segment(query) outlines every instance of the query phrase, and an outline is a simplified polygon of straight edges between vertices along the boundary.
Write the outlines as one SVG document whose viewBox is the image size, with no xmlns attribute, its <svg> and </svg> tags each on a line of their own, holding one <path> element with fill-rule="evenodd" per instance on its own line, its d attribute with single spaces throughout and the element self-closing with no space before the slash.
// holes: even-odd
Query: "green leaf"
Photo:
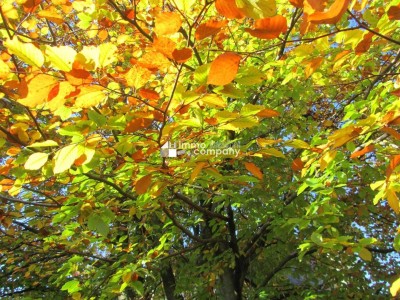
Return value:
<svg viewBox="0 0 400 300">
<path fill-rule="evenodd" d="M 98 215 L 97 214 L 93 214 L 89 216 L 88 223 L 88 227 L 89 229 L 99 233 L 100 234 L 106 237 L 109 232 L 109 227 L 107 223 Z"/>
<path fill-rule="evenodd" d="M 107 122 L 107 118 L 101 114 L 93 110 L 91 110 L 88 112 L 88 116 L 90 120 L 94 121 L 97 125 L 102 126 L 106 124 Z"/>
<path fill-rule="evenodd" d="M 61 288 L 62 291 L 67 290 L 69 294 L 71 294 L 80 290 L 81 290 L 80 284 L 78 280 L 73 280 L 65 283 Z"/>
<path fill-rule="evenodd" d="M 24 169 L 33 170 L 37 170 L 39 169 L 47 162 L 48 158 L 48 154 L 46 153 L 42 153 L 38 152 L 40 153 L 35 153 L 29 156 L 29 157 L 24 166 L 26 168 Z"/>
<path fill-rule="evenodd" d="M 358 252 L 359 256 L 365 261 L 371 261 L 372 259 L 372 255 L 370 251 L 369 250 L 365 248 L 361 248 Z"/>
<path fill-rule="evenodd" d="M 21 60 L 30 65 L 35 66 L 41 68 L 44 63 L 44 57 L 41 51 L 32 44 L 30 43 L 26 43 L 20 42 L 16 36 L 11 40 L 9 39 L 4 42 L 4 46 L 11 52 L 19 57 Z"/>
<path fill-rule="evenodd" d="M 266 78 L 266 75 L 257 68 L 253 66 L 250 66 L 239 69 L 238 73 L 235 79 L 236 82 L 243 85 L 252 85 L 260 83 Z"/>
<path fill-rule="evenodd" d="M 56 152 L 54 159 L 54 168 L 53 170 L 55 174 L 61 173 L 67 170 L 71 167 L 74 162 L 81 154 L 79 150 L 78 144 L 73 144 L 67 146 Z"/>
</svg>

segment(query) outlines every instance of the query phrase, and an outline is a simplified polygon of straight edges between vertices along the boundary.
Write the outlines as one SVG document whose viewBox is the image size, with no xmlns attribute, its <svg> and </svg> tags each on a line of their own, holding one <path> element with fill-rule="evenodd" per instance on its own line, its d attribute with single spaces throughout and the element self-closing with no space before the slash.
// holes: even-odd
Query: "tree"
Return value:
<svg viewBox="0 0 400 300">
<path fill-rule="evenodd" d="M 399 222 L 400 160 L 399 142 L 400 106 L 400 63 L 399 0 L 341 0 L 329 1 L 299 0 L 223 0 L 209 1 L 181 0 L 2 0 L 0 6 L 0 33 L 2 40 L 0 66 L 0 145 L 3 154 L 0 165 L 1 297 L 7 299 L 188 299 L 377 299 L 396 295 L 400 286 L 398 261 L 400 248 Z"/>
</svg>

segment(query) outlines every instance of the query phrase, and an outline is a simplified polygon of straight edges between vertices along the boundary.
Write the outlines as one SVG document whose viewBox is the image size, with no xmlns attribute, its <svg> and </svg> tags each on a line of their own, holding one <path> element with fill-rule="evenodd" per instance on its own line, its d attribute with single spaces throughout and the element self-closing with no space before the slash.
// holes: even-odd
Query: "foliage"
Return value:
<svg viewBox="0 0 400 300">
<path fill-rule="evenodd" d="M 1 297 L 13 299 L 111 299 L 120 296 L 130 299 L 374 299 L 396 295 L 400 287 L 398 262 L 400 247 L 399 223 L 400 159 L 399 143 L 400 105 L 400 61 L 400 0 L 343 0 L 327 1 L 305 0 L 226 0 L 206 1 L 184 0 L 2 0 L 0 6 L 0 35 L 3 41 L 0 50 L 0 145 L 3 154 L 0 165 Z"/>
</svg>

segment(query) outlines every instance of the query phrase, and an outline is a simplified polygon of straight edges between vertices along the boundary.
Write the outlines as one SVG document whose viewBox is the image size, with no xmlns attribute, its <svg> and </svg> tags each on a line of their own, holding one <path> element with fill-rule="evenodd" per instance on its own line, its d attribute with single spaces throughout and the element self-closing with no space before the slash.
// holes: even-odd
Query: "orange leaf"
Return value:
<svg viewBox="0 0 400 300">
<path fill-rule="evenodd" d="M 140 89 L 139 92 L 139 94 L 142 98 L 150 100 L 159 100 L 160 98 L 159 94 L 156 92 L 152 90 L 146 89 Z"/>
<path fill-rule="evenodd" d="M 308 16 L 308 21 L 315 24 L 334 24 L 338 22 L 347 9 L 348 6 L 350 2 L 350 0 L 335 0 L 335 2 L 325 11 L 317 11 Z"/>
<path fill-rule="evenodd" d="M 128 123 L 124 131 L 130 133 L 135 132 L 138 130 L 146 128 L 151 125 L 152 121 L 151 119 L 143 118 L 136 118 L 134 119 Z"/>
<path fill-rule="evenodd" d="M 306 78 L 308 78 L 319 68 L 323 61 L 323 57 L 318 57 L 308 62 L 305 69 Z"/>
<path fill-rule="evenodd" d="M 227 20 L 221 21 L 214 20 L 210 20 L 200 25 L 199 25 L 196 30 L 195 35 L 196 40 L 201 40 L 205 38 L 215 34 L 219 32 L 222 27 L 226 26 L 228 22 Z"/>
<path fill-rule="evenodd" d="M 398 6 L 391 6 L 388 11 L 387 13 L 389 17 L 390 20 L 400 20 L 400 4 L 396 5 Z"/>
<path fill-rule="evenodd" d="M 280 113 L 278 111 L 270 109 L 264 109 L 262 110 L 256 114 L 256 116 L 261 117 L 275 117 L 280 115 Z"/>
<path fill-rule="evenodd" d="M 183 63 L 190 59 L 192 56 L 192 50 L 189 48 L 184 48 L 182 49 L 175 49 L 172 54 L 173 59 L 177 62 L 179 63 Z"/>
<path fill-rule="evenodd" d="M 50 7 L 44 10 L 42 10 L 37 14 L 39 17 L 44 18 L 48 20 L 57 24 L 62 24 L 64 21 L 63 16 L 59 14 L 57 10 L 54 6 L 50 6 Z"/>
<path fill-rule="evenodd" d="M 353 159 L 364 155 L 367 153 L 371 152 L 375 149 L 374 145 L 369 145 L 360 150 L 352 153 L 350 157 L 351 158 Z"/>
<path fill-rule="evenodd" d="M 65 76 L 68 81 L 71 85 L 77 86 L 91 83 L 93 80 L 92 76 L 91 76 L 90 72 L 87 71 L 83 69 L 74 69 L 67 73 L 65 73 Z"/>
<path fill-rule="evenodd" d="M 28 0 L 23 4 L 23 8 L 24 12 L 29 13 L 33 13 L 38 7 L 42 1 L 43 0 Z"/>
<path fill-rule="evenodd" d="M 229 19 L 240 19 L 244 17 L 245 16 L 241 10 L 237 7 L 236 2 L 235 0 L 216 0 L 215 5 L 216 8 L 218 12 L 219 13 Z"/>
<path fill-rule="evenodd" d="M 239 55 L 232 53 L 223 53 L 216 58 L 211 64 L 209 73 L 207 81 L 208 84 L 219 85 L 225 85 L 230 83 L 236 76 L 241 58 Z"/>
<path fill-rule="evenodd" d="M 293 160 L 291 167 L 293 171 L 301 171 L 303 169 L 304 165 L 304 164 L 301 159 L 302 158 L 295 158 L 297 159 Z"/>
<path fill-rule="evenodd" d="M 58 83 L 54 76 L 43 74 L 39 74 L 31 79 L 28 83 L 28 93 L 26 97 L 17 101 L 22 104 L 31 108 L 35 108 L 37 106 L 46 102 L 49 96 L 49 94 L 52 90 Z"/>
<path fill-rule="evenodd" d="M 176 48 L 176 43 L 170 39 L 166 37 L 155 37 L 153 43 L 153 47 L 158 51 L 163 54 L 167 57 L 171 59 L 173 58 L 172 54 Z"/>
<path fill-rule="evenodd" d="M 8 179 L 2 179 L 0 182 L 0 190 L 3 191 L 7 191 L 11 189 L 14 183 L 14 180 Z"/>
<path fill-rule="evenodd" d="M 289 0 L 290 3 L 294 6 L 298 8 L 302 8 L 304 5 L 304 0 Z"/>
<path fill-rule="evenodd" d="M 177 32 L 181 26 L 182 22 L 180 15 L 178 13 L 168 12 L 164 12 L 159 14 L 158 14 L 155 19 L 155 26 L 154 31 L 155 31 L 157 35 L 165 35 L 172 34 Z"/>
<path fill-rule="evenodd" d="M 386 174 L 387 180 L 389 179 L 392 173 L 396 167 L 400 162 L 400 155 L 396 155 L 392 156 L 386 171 Z"/>
<path fill-rule="evenodd" d="M 147 175 L 141 178 L 136 182 L 135 187 L 137 194 L 140 195 L 146 193 L 148 189 L 151 184 L 152 175 L 150 174 Z"/>
<path fill-rule="evenodd" d="M 400 140 L 400 133 L 396 131 L 396 130 L 386 126 L 381 129 L 381 130 L 387 133 L 388 133 L 398 140 Z"/>
<path fill-rule="evenodd" d="M 253 163 L 249 162 L 245 162 L 245 167 L 252 175 L 261 180 L 263 179 L 263 174 L 261 170 Z"/>
<path fill-rule="evenodd" d="M 279 37 L 280 34 L 287 31 L 287 22 L 286 18 L 280 15 L 278 15 L 273 17 L 256 20 L 255 24 L 254 29 L 246 29 L 251 35 L 263 39 L 273 39 Z"/>
</svg>

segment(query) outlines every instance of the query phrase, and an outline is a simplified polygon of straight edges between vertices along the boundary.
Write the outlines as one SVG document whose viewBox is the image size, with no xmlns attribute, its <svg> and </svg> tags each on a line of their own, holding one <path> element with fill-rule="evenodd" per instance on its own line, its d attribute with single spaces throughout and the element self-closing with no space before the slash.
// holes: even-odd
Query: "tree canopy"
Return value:
<svg viewBox="0 0 400 300">
<path fill-rule="evenodd" d="M 399 251 L 400 133 L 400 0 L 83 0 L 2 0 L 0 6 L 0 148 L 0 297 L 6 299 L 236 299 L 387 299 L 400 291 Z"/>
</svg>

